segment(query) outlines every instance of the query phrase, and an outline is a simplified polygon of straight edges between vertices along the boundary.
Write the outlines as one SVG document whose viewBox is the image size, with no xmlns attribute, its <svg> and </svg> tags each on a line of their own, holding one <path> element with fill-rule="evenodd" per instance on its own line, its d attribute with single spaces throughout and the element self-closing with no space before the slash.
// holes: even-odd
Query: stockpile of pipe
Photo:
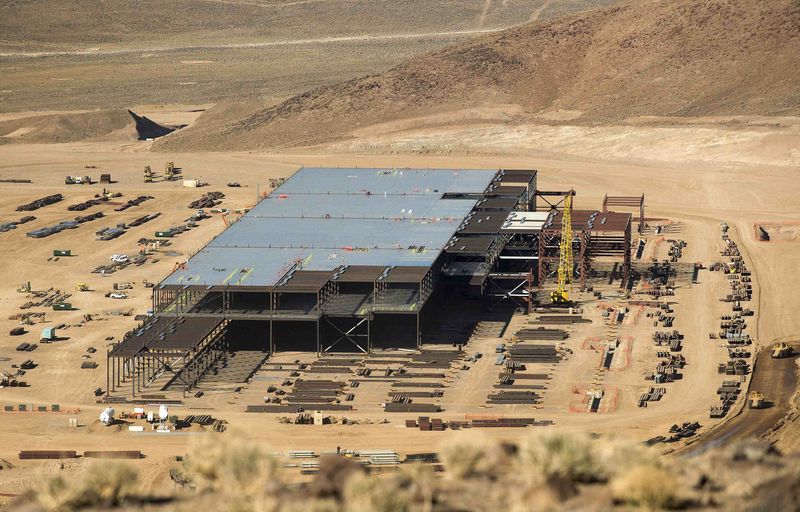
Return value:
<svg viewBox="0 0 800 512">
<path fill-rule="evenodd" d="M 16 228 L 18 225 L 26 223 L 32 221 L 37 218 L 33 216 L 24 216 L 19 220 L 6 223 L 0 224 L 0 232 L 6 232 Z"/>
<path fill-rule="evenodd" d="M 142 195 L 130 200 L 114 209 L 114 211 L 123 211 L 127 209 L 141 204 L 146 201 L 155 198 L 152 196 L 146 195 Z"/>
<path fill-rule="evenodd" d="M 64 199 L 61 194 L 56 194 L 37 199 L 31 202 L 17 207 L 15 211 L 32 211 L 38 209 L 47 205 L 55 203 L 60 201 Z"/>
<path fill-rule="evenodd" d="M 591 320 L 585 319 L 579 315 L 541 315 L 537 318 L 536 322 L 543 324 L 564 324 L 587 323 L 591 323 Z"/>
<path fill-rule="evenodd" d="M 565 339 L 569 336 L 565 330 L 559 329 L 536 328 L 538 329 L 521 329 L 514 334 L 514 339 L 520 341 L 560 341 Z"/>
<path fill-rule="evenodd" d="M 555 345 L 517 343 L 509 348 L 510 357 L 512 361 L 539 363 L 551 363 L 560 361 L 561 357 L 557 351 Z"/>
<path fill-rule="evenodd" d="M 650 387 L 646 393 L 642 393 L 639 398 L 638 405 L 640 407 L 647 407 L 647 403 L 651 401 L 659 401 L 666 393 L 666 388 L 662 387 Z"/>
<path fill-rule="evenodd" d="M 489 394 L 487 403 L 494 404 L 537 404 L 541 402 L 541 395 L 532 391 L 520 391 L 504 390 L 497 393 Z"/>
<path fill-rule="evenodd" d="M 225 196 L 222 192 L 208 192 L 198 199 L 194 201 L 189 204 L 189 208 L 196 209 L 200 209 L 211 208 L 217 206 Z"/>
</svg>

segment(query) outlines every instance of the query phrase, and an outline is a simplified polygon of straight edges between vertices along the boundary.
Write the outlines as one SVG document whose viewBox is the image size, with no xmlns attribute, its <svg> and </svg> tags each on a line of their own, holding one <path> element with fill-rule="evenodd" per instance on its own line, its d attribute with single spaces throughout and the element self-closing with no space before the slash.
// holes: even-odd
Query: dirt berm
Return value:
<svg viewBox="0 0 800 512">
<path fill-rule="evenodd" d="M 94 140 L 141 140 L 160 137 L 173 131 L 173 128 L 162 126 L 145 117 L 139 116 L 131 111 L 122 109 L 74 113 L 66 113 L 33 115 L 0 121 L 0 141 L 7 143 L 61 143 Z"/>
</svg>

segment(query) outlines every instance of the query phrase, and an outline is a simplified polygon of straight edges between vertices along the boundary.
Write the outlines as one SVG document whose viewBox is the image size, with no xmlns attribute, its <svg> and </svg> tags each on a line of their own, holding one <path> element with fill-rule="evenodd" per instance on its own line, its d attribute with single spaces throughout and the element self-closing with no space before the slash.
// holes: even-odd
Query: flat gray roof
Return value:
<svg viewBox="0 0 800 512">
<path fill-rule="evenodd" d="M 444 170 L 303 168 L 190 259 L 185 266 L 168 276 L 162 285 L 206 285 L 274 286 L 294 265 L 301 269 L 330 271 L 342 265 L 383 266 L 431 266 L 477 202 L 470 199 L 442 199 L 444 193 L 481 193 L 488 187 L 495 177 L 497 171 L 477 170 Z"/>
<path fill-rule="evenodd" d="M 278 194 L 302 193 L 307 194 L 321 194 L 420 195 L 430 194 L 436 196 L 446 193 L 483 193 L 497 174 L 496 170 L 491 171 L 476 169 L 395 169 L 363 168 L 307 168 L 303 167 L 274 192 Z"/>
</svg>

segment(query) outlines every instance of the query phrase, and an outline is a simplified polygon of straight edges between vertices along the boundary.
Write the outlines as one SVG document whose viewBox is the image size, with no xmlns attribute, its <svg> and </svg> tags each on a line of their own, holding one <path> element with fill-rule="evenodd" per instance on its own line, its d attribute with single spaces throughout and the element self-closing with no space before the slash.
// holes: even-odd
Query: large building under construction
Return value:
<svg viewBox="0 0 800 512">
<path fill-rule="evenodd" d="M 302 351 L 370 351 L 376 348 L 415 348 L 424 342 L 455 295 L 483 300 L 488 308 L 505 302 L 519 308 L 530 308 L 538 288 L 554 275 L 558 262 L 563 197 L 574 192 L 538 191 L 536 170 L 302 168 L 154 288 L 152 317 L 109 352 L 109 387 L 131 379 L 134 393 L 165 368 L 175 373 L 186 390 L 194 386 L 221 350 Z M 608 257 L 619 259 L 621 281 L 629 278 L 632 214 L 608 212 L 604 201 L 603 210 L 571 210 L 575 281 L 585 285 L 595 258 Z"/>
</svg>

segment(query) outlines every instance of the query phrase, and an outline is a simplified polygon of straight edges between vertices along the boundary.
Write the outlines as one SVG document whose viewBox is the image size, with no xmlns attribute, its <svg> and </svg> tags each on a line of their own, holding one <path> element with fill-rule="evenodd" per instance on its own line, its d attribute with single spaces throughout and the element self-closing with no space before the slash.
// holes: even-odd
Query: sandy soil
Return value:
<svg viewBox="0 0 800 512">
<path fill-rule="evenodd" d="M 107 313 L 132 309 L 138 314 L 150 308 L 150 292 L 141 285 L 143 280 L 157 281 L 225 227 L 218 217 L 202 221 L 199 227 L 174 239 L 170 252 L 154 255 L 158 262 L 128 268 L 105 279 L 89 271 L 116 253 L 135 254 L 139 238 L 184 221 L 191 213 L 186 204 L 207 190 L 221 190 L 228 195 L 223 206 L 231 209 L 254 204 L 257 192 L 267 190 L 268 177 L 286 176 L 300 165 L 460 167 L 532 167 L 540 170 L 540 189 L 577 188 L 576 208 L 599 207 L 604 194 L 647 194 L 647 217 L 678 220 L 682 227 L 674 236 L 689 241 L 683 261 L 710 263 L 719 260 L 719 220 L 728 221 L 754 273 L 756 318 L 751 321 L 751 332 L 761 346 L 776 338 L 797 338 L 800 333 L 796 294 L 800 256 L 796 242 L 766 243 L 757 241 L 752 224 L 796 222 L 798 187 L 795 173 L 783 168 L 683 163 L 680 167 L 634 164 L 532 151 L 478 156 L 405 154 L 365 155 L 320 150 L 302 153 L 147 153 L 148 143 L 110 143 L 0 146 L 0 178 L 31 178 L 32 184 L 1 184 L 0 217 L 4 222 L 21 217 L 13 207 L 49 193 L 62 192 L 67 199 L 33 212 L 37 220 L 0 236 L 3 264 L 0 270 L 0 329 L 7 331 L 18 324 L 8 319 L 27 299 L 15 287 L 29 279 L 34 289 L 56 287 L 71 294 L 77 312 L 46 312 L 47 323 L 33 325 L 27 335 L 0 340 L 2 367 L 30 358 L 40 365 L 25 376 L 31 387 L 0 390 L 2 403 L 57 404 L 81 411 L 73 413 L 3 413 L 0 437 L 0 457 L 17 463 L 16 452 L 21 449 L 140 449 L 149 456 L 138 463 L 147 471 L 163 475 L 170 456 L 184 453 L 198 433 L 159 435 L 87 431 L 101 409 L 91 391 L 105 385 L 103 353 L 109 336 L 117 338 L 136 323 L 132 318 Z M 553 369 L 554 376 L 540 409 L 506 411 L 486 409 L 481 405 L 497 374 L 492 358 L 485 358 L 468 372 L 458 372 L 444 398 L 445 418 L 457 419 L 468 413 L 512 413 L 554 420 L 560 429 L 613 433 L 641 440 L 663 433 L 675 421 L 697 420 L 708 428 L 707 412 L 720 380 L 715 370 L 725 351 L 706 337 L 717 328 L 718 298 L 726 286 L 720 275 L 702 272 L 700 284 L 679 289 L 675 297 L 676 327 L 686 334 L 685 354 L 689 362 L 683 380 L 670 385 L 665 399 L 643 410 L 635 406 L 636 397 L 648 386 L 642 374 L 653 369 L 655 354 L 645 317 L 618 327 L 619 336 L 630 340 L 631 367 L 606 372 L 598 382 L 596 351 L 584 348 L 584 340 L 607 334 L 596 310 L 586 310 L 596 323 L 577 329 L 567 343 L 575 354 Z M 400 425 L 407 415 L 390 416 L 390 424 L 322 427 L 279 425 L 272 416 L 243 413 L 244 405 L 259 402 L 264 382 L 255 382 L 240 394 L 221 393 L 187 403 L 177 414 L 213 410 L 213 414 L 231 421 L 232 431 L 240 431 L 277 449 L 388 448 L 404 453 L 436 449 L 448 434 L 407 430 Z M 113 212 L 110 206 L 93 207 L 107 212 L 107 217 L 41 240 L 26 238 L 24 232 L 74 216 L 65 206 L 91 197 L 102 187 L 63 186 L 63 175 L 110 172 L 117 182 L 110 187 L 125 194 L 124 199 L 150 193 L 157 198 L 122 213 Z M 615 407 L 597 414 L 569 412 L 573 386 L 599 384 L 619 392 Z M 159 171 L 167 160 L 174 160 L 187 176 L 212 183 L 205 189 L 182 189 L 179 183 L 141 183 L 141 168 L 148 163 Z M 0 474 L 0 491 L 14 493 L 28 485 L 31 477 L 53 464 L 21 463 L 17 469 Z M 158 211 L 162 216 L 110 242 L 95 241 L 94 230 Z M 13 351 L 21 341 L 36 342 L 42 325 L 71 324 L 59 332 L 65 339 L 24 354 Z M 386 391 L 379 386 L 362 394 L 356 418 L 383 419 L 378 403 Z M 130 299 L 118 301 L 102 296 L 116 280 L 135 283 Z M 82 356 L 90 346 L 98 349 L 96 370 L 80 370 Z M 76 256 L 48 262 L 55 248 L 70 248 Z M 488 338 L 469 348 L 490 354 L 497 340 Z M 492 436 L 513 437 L 523 434 L 512 429 L 489 432 Z M 71 430 L 66 424 L 69 417 L 78 417 L 83 427 Z M 87 283 L 93 292 L 75 292 L 76 283 Z M 239 180 L 243 189 L 227 189 L 223 183 Z M 528 320 L 517 316 L 508 334 Z M 96 319 L 77 328 L 87 312 Z M 653 244 L 653 251 L 665 251 L 665 244 Z"/>
</svg>

